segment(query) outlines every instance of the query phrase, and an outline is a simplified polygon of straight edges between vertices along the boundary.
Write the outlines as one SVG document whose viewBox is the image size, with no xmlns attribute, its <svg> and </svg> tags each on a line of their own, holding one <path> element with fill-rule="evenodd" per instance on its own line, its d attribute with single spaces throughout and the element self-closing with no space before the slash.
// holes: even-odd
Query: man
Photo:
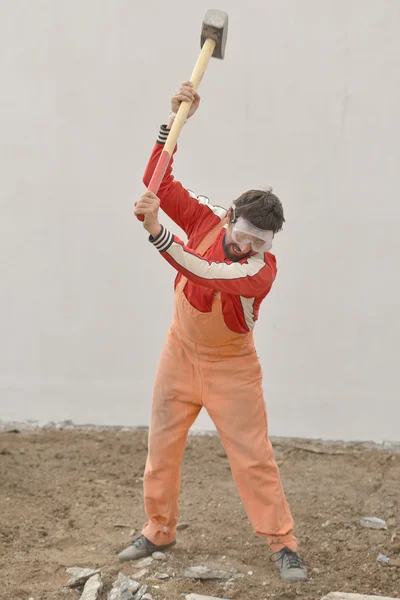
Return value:
<svg viewBox="0 0 400 600">
<path fill-rule="evenodd" d="M 290 583 L 307 579 L 306 569 L 297 552 L 298 544 L 292 533 L 294 523 L 282 487 L 271 444 L 268 439 L 266 413 L 262 390 L 262 373 L 254 346 L 252 331 L 256 321 L 261 303 L 270 290 L 277 272 L 275 258 L 270 252 L 273 236 L 282 229 L 284 221 L 283 208 L 278 198 L 270 191 L 251 190 L 240 196 L 228 210 L 210 205 L 204 197 L 197 198 L 172 177 L 172 159 L 157 196 L 149 191 L 135 204 L 135 215 L 144 215 L 144 227 L 150 235 L 150 241 L 176 270 L 174 319 L 161 358 L 155 381 L 149 438 L 149 449 L 144 478 L 144 498 L 148 518 L 141 535 L 119 554 L 119 560 L 134 560 L 171 547 L 176 544 L 176 527 L 179 513 L 180 465 L 189 429 L 204 405 L 215 424 L 227 453 L 235 482 L 248 516 L 256 532 L 267 538 L 283 580 Z M 200 99 L 188 81 L 172 99 L 172 111 L 168 125 L 161 126 L 160 134 L 145 173 L 144 184 L 148 185 L 181 101 L 192 101 L 189 118 L 197 111 Z M 187 233 L 188 241 L 186 245 L 158 222 L 159 206 Z"/>
</svg>

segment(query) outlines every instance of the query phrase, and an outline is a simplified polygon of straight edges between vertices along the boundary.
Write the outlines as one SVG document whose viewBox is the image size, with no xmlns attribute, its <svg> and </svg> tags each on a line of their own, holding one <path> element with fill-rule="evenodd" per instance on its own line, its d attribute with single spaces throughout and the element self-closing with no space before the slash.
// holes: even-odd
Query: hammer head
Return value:
<svg viewBox="0 0 400 600">
<path fill-rule="evenodd" d="M 216 41 L 216 45 L 212 56 L 218 58 L 223 59 L 224 57 L 227 35 L 228 25 L 228 14 L 222 11 L 212 9 L 207 11 L 203 23 L 201 37 L 201 47 L 202 47 L 206 39 L 210 38 Z"/>
</svg>

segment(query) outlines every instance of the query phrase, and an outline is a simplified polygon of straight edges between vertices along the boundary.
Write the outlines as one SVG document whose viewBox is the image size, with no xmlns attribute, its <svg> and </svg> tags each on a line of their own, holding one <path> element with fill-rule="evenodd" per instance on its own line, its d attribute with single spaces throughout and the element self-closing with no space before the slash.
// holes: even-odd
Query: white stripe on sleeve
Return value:
<svg viewBox="0 0 400 600">
<path fill-rule="evenodd" d="M 249 257 L 246 263 L 234 263 L 228 264 L 224 262 L 209 262 L 202 258 L 184 250 L 183 246 L 179 243 L 173 242 L 167 250 L 168 254 L 183 268 L 200 278 L 211 280 L 215 279 L 222 280 L 232 280 L 256 276 L 266 265 L 263 259 L 263 255 L 260 253 L 252 257 Z"/>
</svg>

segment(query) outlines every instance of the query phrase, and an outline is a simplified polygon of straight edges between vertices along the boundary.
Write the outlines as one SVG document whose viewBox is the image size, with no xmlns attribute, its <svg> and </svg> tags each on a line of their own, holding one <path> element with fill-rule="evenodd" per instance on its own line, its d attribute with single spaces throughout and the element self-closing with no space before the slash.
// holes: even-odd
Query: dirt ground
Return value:
<svg viewBox="0 0 400 600">
<path fill-rule="evenodd" d="M 152 565 L 142 580 L 156 600 L 176 600 L 191 592 L 222 597 L 227 593 L 219 581 L 202 582 L 187 580 L 182 576 L 189 565 L 207 565 L 226 570 L 234 568 L 241 574 L 226 597 L 256 600 L 318 599 L 332 591 L 367 593 L 400 598 L 400 568 L 383 566 L 376 561 L 379 552 L 394 558 L 400 558 L 400 454 L 394 450 L 370 448 L 357 444 L 341 446 L 296 440 L 277 440 L 274 445 L 286 492 L 297 524 L 296 531 L 301 541 L 301 553 L 309 568 L 310 580 L 306 583 L 289 586 L 280 581 L 277 569 L 270 560 L 265 539 L 254 535 L 233 484 L 228 461 L 217 436 L 190 436 L 184 459 L 180 518 L 190 526 L 179 534 L 178 543 L 165 563 Z M 44 600 L 79 599 L 79 592 L 63 587 L 68 579 L 66 567 L 76 566 L 101 568 L 105 583 L 103 600 L 120 570 L 127 576 L 135 572 L 134 563 L 119 564 L 115 556 L 129 541 L 132 528 L 139 532 L 145 517 L 142 501 L 142 476 L 146 458 L 147 432 L 142 430 L 50 428 L 27 431 L 0 431 L 0 600 Z M 364 529 L 358 524 L 361 516 L 376 516 L 387 520 L 388 531 Z M 155 572 L 169 573 L 172 577 L 166 581 L 154 579 Z"/>
</svg>

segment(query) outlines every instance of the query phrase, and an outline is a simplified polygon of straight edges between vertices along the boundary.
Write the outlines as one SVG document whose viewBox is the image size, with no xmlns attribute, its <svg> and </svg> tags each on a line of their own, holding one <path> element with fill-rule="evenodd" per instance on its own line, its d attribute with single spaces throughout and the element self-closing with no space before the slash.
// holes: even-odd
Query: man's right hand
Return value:
<svg viewBox="0 0 400 600">
<path fill-rule="evenodd" d="M 188 115 L 188 119 L 195 113 L 199 106 L 200 101 L 200 97 L 196 90 L 193 89 L 193 82 L 187 81 L 182 84 L 181 88 L 172 98 L 171 102 L 172 112 L 177 113 L 181 102 L 192 102 Z"/>
</svg>

